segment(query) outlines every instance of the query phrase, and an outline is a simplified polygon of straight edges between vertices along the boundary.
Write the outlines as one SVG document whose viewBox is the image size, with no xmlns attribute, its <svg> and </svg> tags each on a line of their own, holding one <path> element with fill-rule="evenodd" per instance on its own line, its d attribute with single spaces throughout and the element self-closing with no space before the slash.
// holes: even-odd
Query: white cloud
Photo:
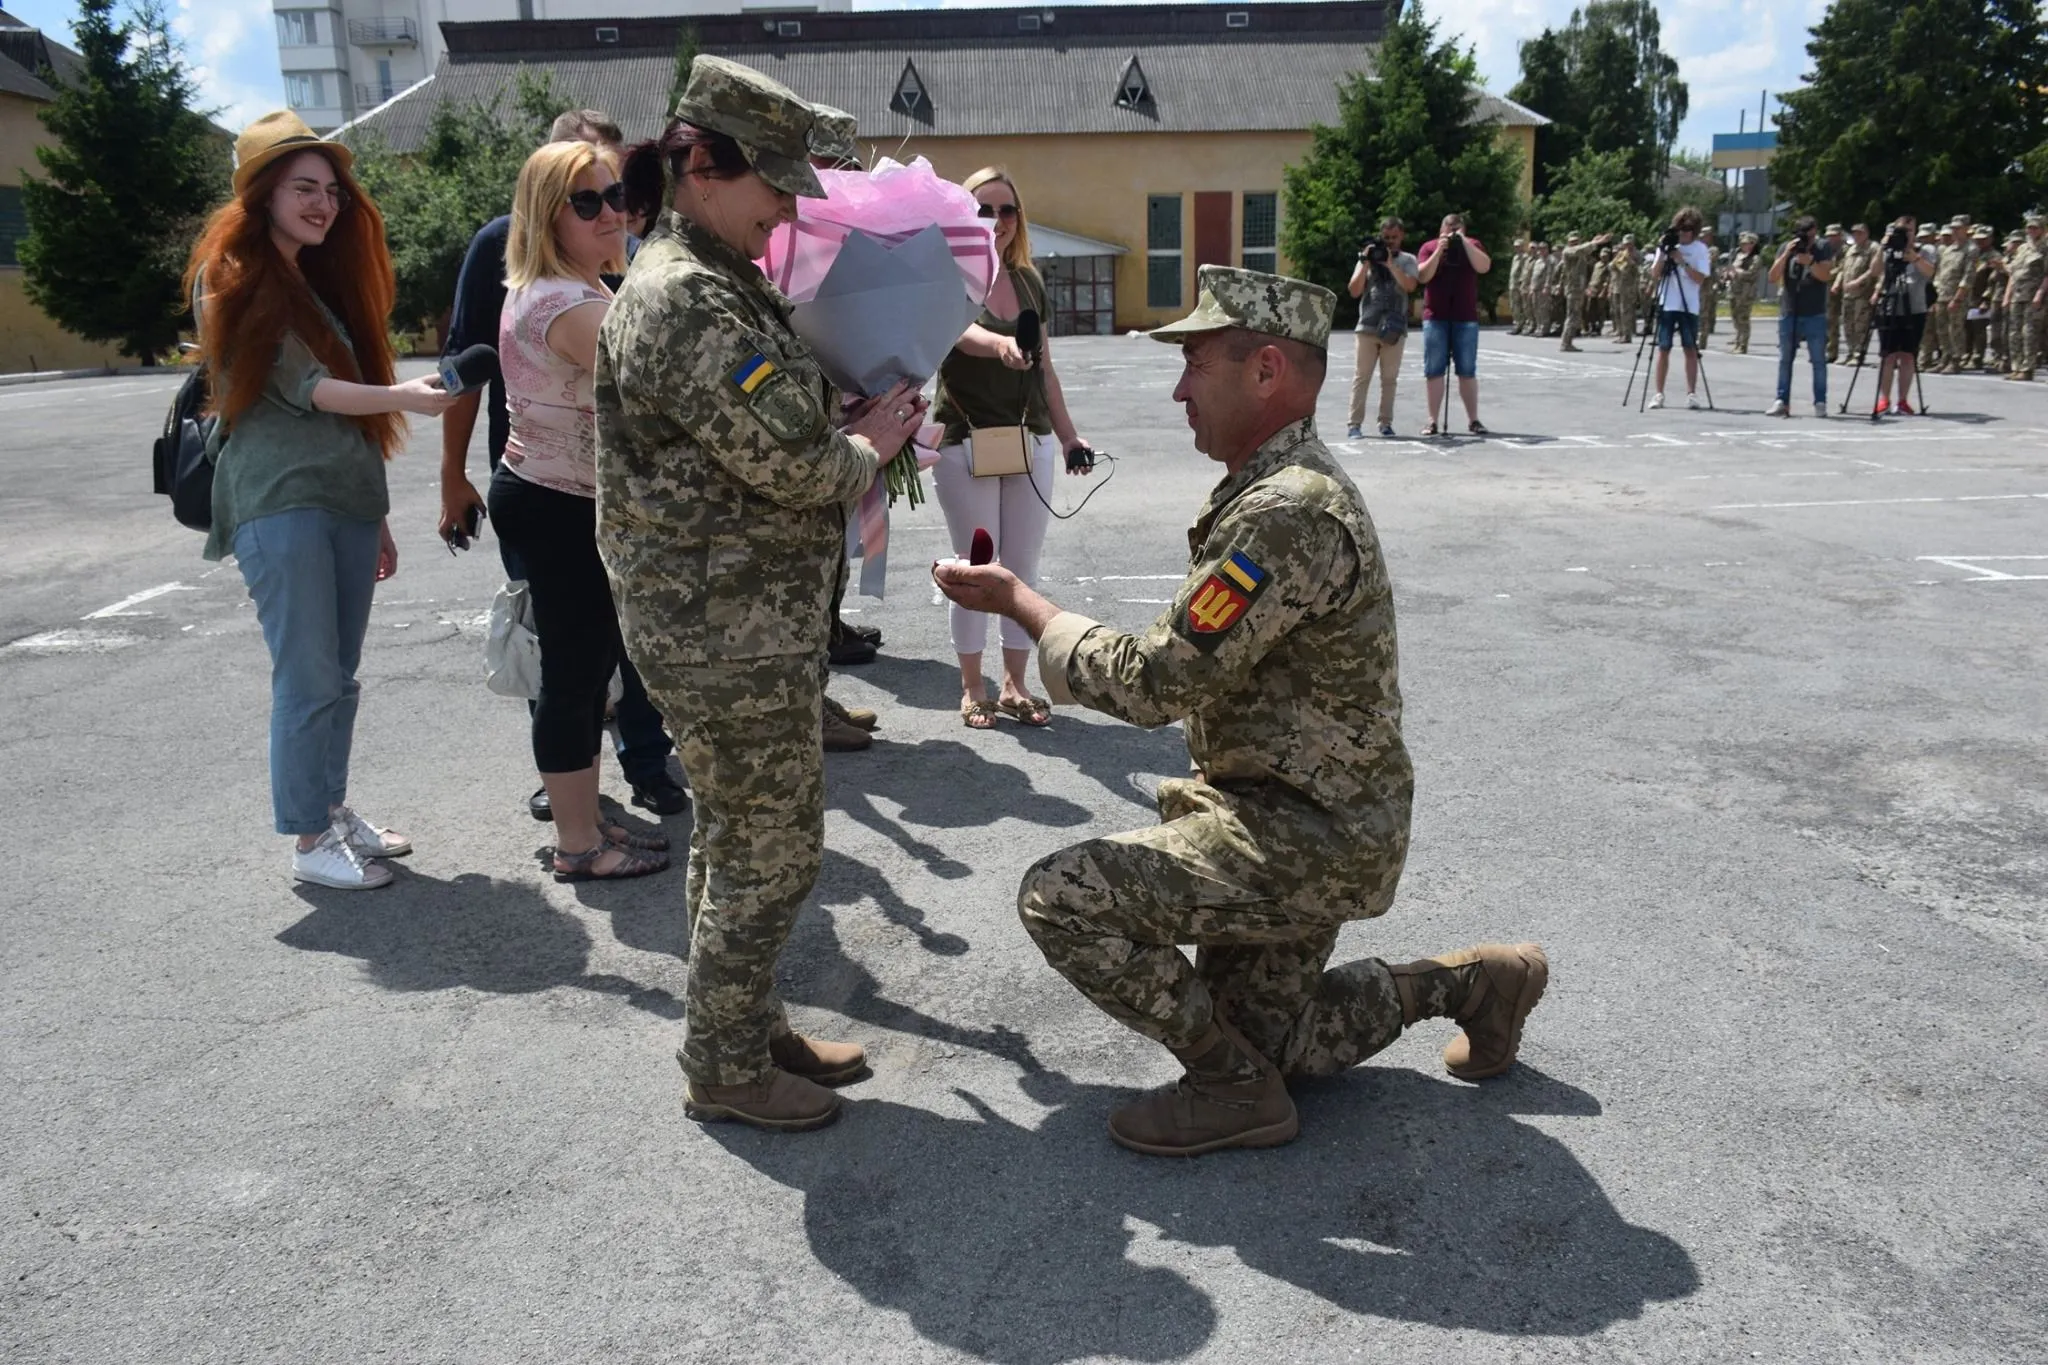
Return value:
<svg viewBox="0 0 2048 1365">
<path fill-rule="evenodd" d="M 277 54 L 275 25 L 269 0 L 178 0 L 171 24 L 185 48 L 204 107 L 219 106 L 215 118 L 224 126 L 238 129 L 265 112 L 283 107 L 282 81 Z"/>
</svg>

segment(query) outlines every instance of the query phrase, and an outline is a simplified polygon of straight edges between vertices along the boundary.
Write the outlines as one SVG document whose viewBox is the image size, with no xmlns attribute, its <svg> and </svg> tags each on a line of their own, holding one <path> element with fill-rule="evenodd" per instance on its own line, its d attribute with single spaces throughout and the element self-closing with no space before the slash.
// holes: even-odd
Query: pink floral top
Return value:
<svg viewBox="0 0 2048 1365">
<path fill-rule="evenodd" d="M 578 496 L 595 498 L 595 417 L 592 373 L 561 358 L 546 344 L 550 324 L 570 309 L 591 304 L 608 304 L 612 294 L 578 279 L 548 278 L 509 292 L 500 315 L 499 348 L 510 426 L 503 462 L 513 473 L 529 482 Z"/>
</svg>

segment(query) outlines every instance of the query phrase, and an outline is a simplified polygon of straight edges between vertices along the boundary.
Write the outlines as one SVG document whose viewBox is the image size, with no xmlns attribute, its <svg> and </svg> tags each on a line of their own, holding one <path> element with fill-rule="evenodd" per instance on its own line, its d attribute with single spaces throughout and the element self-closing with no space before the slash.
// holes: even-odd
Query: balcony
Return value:
<svg viewBox="0 0 2048 1365">
<path fill-rule="evenodd" d="M 403 87 L 393 84 L 359 83 L 354 83 L 355 101 L 357 109 L 365 112 L 394 98 Z"/>
<path fill-rule="evenodd" d="M 369 20 L 351 20 L 346 24 L 350 44 L 360 47 L 379 46 L 418 46 L 418 30 L 415 21 L 409 18 L 388 16 Z"/>
</svg>

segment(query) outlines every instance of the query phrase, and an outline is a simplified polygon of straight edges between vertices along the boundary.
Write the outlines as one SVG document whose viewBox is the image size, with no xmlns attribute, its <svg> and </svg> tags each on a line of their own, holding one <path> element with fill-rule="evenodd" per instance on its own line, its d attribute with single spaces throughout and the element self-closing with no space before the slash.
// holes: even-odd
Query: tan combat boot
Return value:
<svg viewBox="0 0 2048 1365">
<path fill-rule="evenodd" d="M 870 732 L 877 730 L 879 725 L 879 713 L 867 708 L 848 708 L 826 694 L 823 699 L 826 713 L 855 728 Z"/>
<path fill-rule="evenodd" d="M 1446 1070 L 1459 1079 L 1478 1080 L 1502 1074 L 1515 1060 L 1526 1018 L 1540 1000 L 1549 978 L 1547 957 L 1536 943 L 1509 945 L 1488 944 L 1389 968 L 1400 994 L 1405 1027 L 1425 1017 L 1451 1017 L 1465 1028 L 1442 1052 Z"/>
<path fill-rule="evenodd" d="M 1280 1146 L 1298 1134 L 1298 1116 L 1277 1069 L 1251 1046 L 1236 1029 L 1219 1015 L 1206 1035 L 1191 1047 L 1174 1051 L 1187 1070 L 1178 1083 L 1112 1113 L 1109 1123 L 1111 1139 L 1130 1150 L 1150 1155 L 1191 1157 L 1227 1148 Z"/>
<path fill-rule="evenodd" d="M 872 746 L 873 738 L 869 732 L 837 717 L 828 707 L 823 713 L 822 724 L 822 740 L 824 749 L 828 752 L 848 752 L 864 750 Z"/>
<path fill-rule="evenodd" d="M 824 1086 L 833 1086 L 857 1079 L 868 1071 L 864 1049 L 858 1044 L 817 1040 L 793 1033 L 783 1037 L 771 1038 L 769 1048 L 771 1059 L 782 1070 Z"/>
<path fill-rule="evenodd" d="M 685 1112 L 689 1118 L 702 1122 L 734 1121 L 765 1130 L 795 1132 L 826 1127 L 839 1117 L 842 1103 L 836 1094 L 813 1081 L 778 1068 L 763 1082 L 729 1086 L 706 1086 L 692 1081 L 686 1085 Z"/>
</svg>

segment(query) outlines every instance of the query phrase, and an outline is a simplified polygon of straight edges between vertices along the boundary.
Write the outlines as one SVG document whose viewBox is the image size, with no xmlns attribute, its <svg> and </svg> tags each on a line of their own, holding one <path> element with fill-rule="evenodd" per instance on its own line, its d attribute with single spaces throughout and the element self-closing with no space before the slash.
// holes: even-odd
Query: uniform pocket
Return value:
<svg viewBox="0 0 2048 1365">
<path fill-rule="evenodd" d="M 743 661 L 815 652 L 822 649 L 830 584 L 819 575 L 806 548 L 737 536 L 713 536 L 706 554 L 706 651 L 709 662 Z"/>
</svg>

